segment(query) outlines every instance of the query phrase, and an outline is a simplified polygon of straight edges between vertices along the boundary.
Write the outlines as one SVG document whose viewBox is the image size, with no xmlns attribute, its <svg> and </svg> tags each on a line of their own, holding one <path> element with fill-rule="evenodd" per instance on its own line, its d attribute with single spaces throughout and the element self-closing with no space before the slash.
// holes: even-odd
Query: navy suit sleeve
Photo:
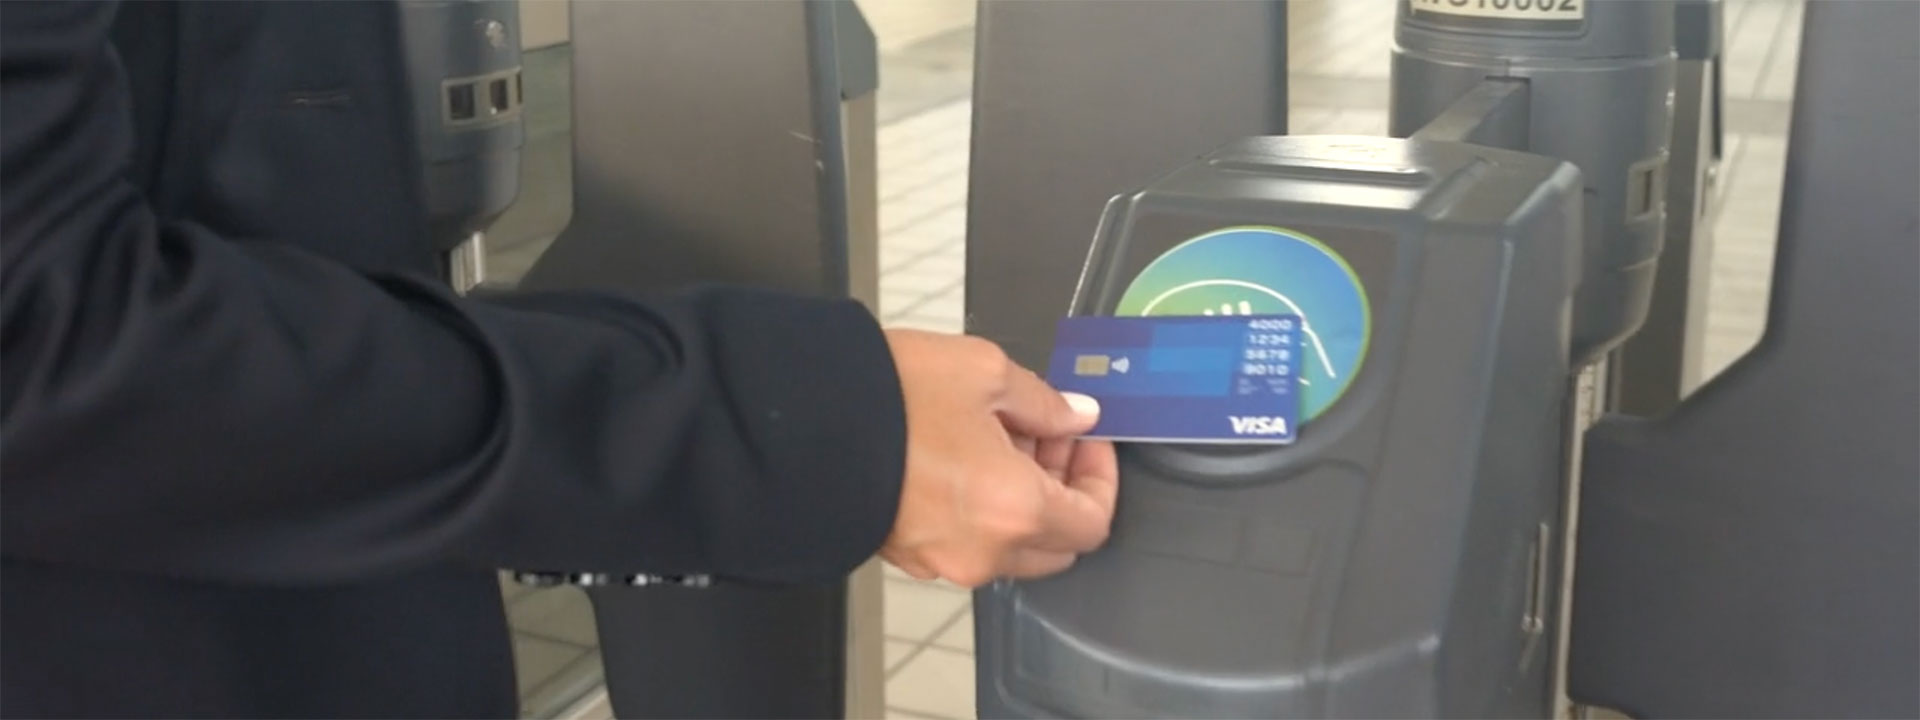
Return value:
<svg viewBox="0 0 1920 720">
<path fill-rule="evenodd" d="M 366 276 L 325 259 L 271 242 L 234 243 L 193 224 L 162 222 L 126 174 L 133 151 L 126 73 L 107 39 L 115 8 L 109 2 L 0 3 L 0 443 L 0 528 L 8 557 L 238 582 L 300 584 L 361 580 L 431 564 L 600 572 L 706 573 L 758 581 L 810 581 L 843 575 L 876 551 L 895 518 L 904 463 L 904 411 L 890 353 L 872 317 L 856 303 L 721 289 L 650 298 L 584 293 L 529 295 L 482 302 L 412 278 Z"/>
</svg>

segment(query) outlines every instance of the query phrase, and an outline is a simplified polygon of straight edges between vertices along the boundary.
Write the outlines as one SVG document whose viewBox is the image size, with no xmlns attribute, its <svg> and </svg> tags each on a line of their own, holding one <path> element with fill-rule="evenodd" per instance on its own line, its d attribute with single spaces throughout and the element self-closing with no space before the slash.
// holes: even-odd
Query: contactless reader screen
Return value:
<svg viewBox="0 0 1920 720">
<path fill-rule="evenodd" d="M 1346 392 L 1364 365 L 1373 328 L 1373 308 L 1386 302 L 1382 293 L 1392 275 L 1395 257 L 1392 236 L 1370 229 L 1300 229 L 1256 224 L 1203 224 L 1191 216 L 1137 215 L 1121 246 L 1105 253 L 1106 278 L 1088 285 L 1101 296 L 1084 299 L 1079 312 L 1127 317 L 1197 316 L 1286 316 L 1299 319 L 1299 359 L 1293 371 L 1299 387 L 1299 421 L 1306 424 L 1332 407 Z"/>
</svg>

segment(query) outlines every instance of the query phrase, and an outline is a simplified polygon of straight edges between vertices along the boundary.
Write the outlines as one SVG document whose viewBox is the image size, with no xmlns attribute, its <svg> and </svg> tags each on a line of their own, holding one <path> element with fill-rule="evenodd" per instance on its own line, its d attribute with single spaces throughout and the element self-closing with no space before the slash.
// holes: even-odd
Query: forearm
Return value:
<svg viewBox="0 0 1920 720">
<path fill-rule="evenodd" d="M 822 576 L 852 566 L 878 545 L 891 518 L 903 452 L 897 381 L 878 329 L 857 305 L 733 291 L 651 298 L 574 294 L 477 302 L 411 278 L 364 276 L 338 263 L 260 238 L 234 243 L 191 221 L 162 221 L 125 177 L 132 149 L 124 73 L 106 40 L 111 3 L 18 3 L 0 8 L 0 186 L 0 226 L 7 230 L 0 265 L 0 420 L 5 552 L 25 557 L 258 582 L 325 582 L 439 562 L 611 571 L 710 572 L 770 579 Z"/>
</svg>

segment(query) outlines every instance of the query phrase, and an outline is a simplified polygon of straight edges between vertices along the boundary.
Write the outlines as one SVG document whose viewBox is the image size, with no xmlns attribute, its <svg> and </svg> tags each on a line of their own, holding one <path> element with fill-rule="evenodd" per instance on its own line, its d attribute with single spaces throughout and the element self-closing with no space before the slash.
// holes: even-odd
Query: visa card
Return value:
<svg viewBox="0 0 1920 720">
<path fill-rule="evenodd" d="M 1163 317 L 1067 317 L 1060 322 L 1046 378 L 1056 389 L 1090 395 L 1101 403 L 1101 419 L 1088 437 L 1131 442 L 1285 444 L 1297 440 L 1300 397 L 1301 318 L 1295 315 Z"/>
</svg>

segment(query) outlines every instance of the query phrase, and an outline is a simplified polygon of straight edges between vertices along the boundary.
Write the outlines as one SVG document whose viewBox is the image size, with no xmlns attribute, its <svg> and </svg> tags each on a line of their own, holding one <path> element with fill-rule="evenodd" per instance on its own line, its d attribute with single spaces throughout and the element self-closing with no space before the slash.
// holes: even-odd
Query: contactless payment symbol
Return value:
<svg viewBox="0 0 1920 720">
<path fill-rule="evenodd" d="M 1317 240 L 1293 231 L 1269 227 L 1234 227 L 1211 232 L 1191 239 L 1166 252 L 1141 271 L 1124 292 L 1114 314 L 1121 316 L 1291 315 L 1302 318 L 1299 375 L 1302 422 L 1318 417 L 1344 394 L 1362 365 L 1370 332 L 1370 308 L 1362 281 L 1339 255 Z"/>
</svg>

